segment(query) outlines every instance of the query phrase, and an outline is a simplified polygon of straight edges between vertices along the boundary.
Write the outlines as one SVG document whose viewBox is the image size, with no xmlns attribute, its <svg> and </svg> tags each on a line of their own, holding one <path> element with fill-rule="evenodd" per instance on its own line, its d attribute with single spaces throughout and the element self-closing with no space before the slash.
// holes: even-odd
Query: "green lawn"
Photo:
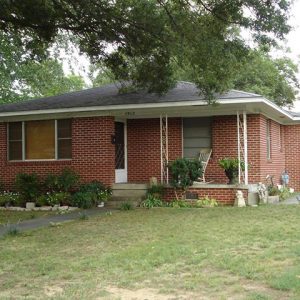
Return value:
<svg viewBox="0 0 300 300">
<path fill-rule="evenodd" d="M 9 224 L 21 222 L 25 220 L 48 216 L 53 215 L 58 213 L 55 211 L 16 211 L 0 210 L 0 226 L 9 223 L 11 223 Z"/>
<path fill-rule="evenodd" d="M 0 239 L 0 299 L 43 299 L 47 298 L 60 299 L 257 299 L 300 299 L 300 206 L 280 206 L 249 208 L 179 209 L 165 208 L 146 210 L 141 209 L 125 212 L 120 211 L 84 220 L 79 220 L 56 227 L 50 227 Z"/>
</svg>

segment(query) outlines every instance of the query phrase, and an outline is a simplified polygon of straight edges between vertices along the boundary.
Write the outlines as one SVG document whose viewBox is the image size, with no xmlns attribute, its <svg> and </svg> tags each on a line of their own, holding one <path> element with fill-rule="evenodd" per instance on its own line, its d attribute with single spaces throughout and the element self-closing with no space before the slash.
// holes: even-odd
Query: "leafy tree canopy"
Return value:
<svg viewBox="0 0 300 300">
<path fill-rule="evenodd" d="M 24 46 L 22 39 L 15 34 L 6 33 L 0 32 L 0 103 L 6 103 L 39 97 L 43 97 L 82 89 L 84 85 L 84 82 L 81 77 L 74 75 L 65 76 L 62 65 L 57 59 L 47 57 L 46 51 L 43 55 L 37 55 L 35 54 Z"/>
<path fill-rule="evenodd" d="M 32 50 L 33 55 L 41 55 L 47 44 L 52 42 L 57 34 L 64 32 L 69 32 L 77 39 L 81 50 L 89 55 L 96 62 L 104 62 L 112 71 L 117 80 L 131 80 L 136 87 L 142 87 L 154 92 L 163 93 L 175 84 L 174 63 L 180 67 L 187 66 L 193 70 L 193 80 L 201 90 L 208 98 L 212 98 L 214 92 L 221 92 L 228 89 L 236 72 L 247 56 L 248 48 L 246 42 L 238 33 L 239 28 L 249 29 L 254 40 L 259 43 L 274 44 L 275 38 L 283 38 L 289 30 L 287 22 L 291 1 L 285 0 L 193 0 L 117 0 L 113 1 L 103 0 L 0 0 L 0 31 L 17 33 L 22 39 L 26 48 Z"/>
</svg>

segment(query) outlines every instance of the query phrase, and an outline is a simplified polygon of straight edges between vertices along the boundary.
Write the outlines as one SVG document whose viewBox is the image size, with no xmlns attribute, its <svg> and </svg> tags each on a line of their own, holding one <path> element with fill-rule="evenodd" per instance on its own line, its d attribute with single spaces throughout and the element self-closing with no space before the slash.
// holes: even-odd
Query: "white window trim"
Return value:
<svg viewBox="0 0 300 300">
<path fill-rule="evenodd" d="M 53 159 L 26 159 L 25 156 L 26 149 L 25 144 L 25 122 L 31 122 L 29 121 L 21 121 L 22 125 L 22 160 L 10 160 L 9 157 L 9 123 L 14 123 L 12 122 L 8 122 L 7 125 L 7 161 L 10 162 L 42 162 L 61 161 L 71 161 L 72 159 L 73 158 L 68 158 L 58 159 L 58 143 L 57 124 L 57 119 L 55 119 L 55 145 L 55 158 Z M 67 139 L 72 140 L 72 136 L 71 138 L 60 138 L 63 139 Z"/>
</svg>

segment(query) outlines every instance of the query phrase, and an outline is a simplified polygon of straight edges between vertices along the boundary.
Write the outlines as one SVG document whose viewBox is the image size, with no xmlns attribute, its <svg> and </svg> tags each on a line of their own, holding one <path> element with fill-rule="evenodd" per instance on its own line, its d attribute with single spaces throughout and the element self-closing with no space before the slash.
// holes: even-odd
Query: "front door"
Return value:
<svg viewBox="0 0 300 300">
<path fill-rule="evenodd" d="M 127 182 L 127 145 L 126 127 L 126 123 L 124 122 L 115 122 L 115 181 L 116 183 L 120 183 Z"/>
</svg>

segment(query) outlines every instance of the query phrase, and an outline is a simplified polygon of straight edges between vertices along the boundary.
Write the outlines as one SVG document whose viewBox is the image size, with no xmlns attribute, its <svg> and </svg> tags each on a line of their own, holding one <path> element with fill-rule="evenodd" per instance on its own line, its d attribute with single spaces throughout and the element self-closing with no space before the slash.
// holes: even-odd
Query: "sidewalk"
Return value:
<svg viewBox="0 0 300 300">
<path fill-rule="evenodd" d="M 23 221 L 21 222 L 17 225 L 17 229 L 21 232 L 28 230 L 42 228 L 42 227 L 46 227 L 50 225 L 50 223 L 61 223 L 78 219 L 80 217 L 80 213 L 85 213 L 88 217 L 93 216 L 105 213 L 109 211 L 111 211 L 111 209 L 103 208 L 92 208 L 94 209 L 80 210 L 64 214 L 57 215 L 53 215 L 48 217 L 44 217 L 28 220 Z M 0 226 L 0 237 L 4 235 L 7 231 L 7 227 L 3 226 Z"/>
</svg>

